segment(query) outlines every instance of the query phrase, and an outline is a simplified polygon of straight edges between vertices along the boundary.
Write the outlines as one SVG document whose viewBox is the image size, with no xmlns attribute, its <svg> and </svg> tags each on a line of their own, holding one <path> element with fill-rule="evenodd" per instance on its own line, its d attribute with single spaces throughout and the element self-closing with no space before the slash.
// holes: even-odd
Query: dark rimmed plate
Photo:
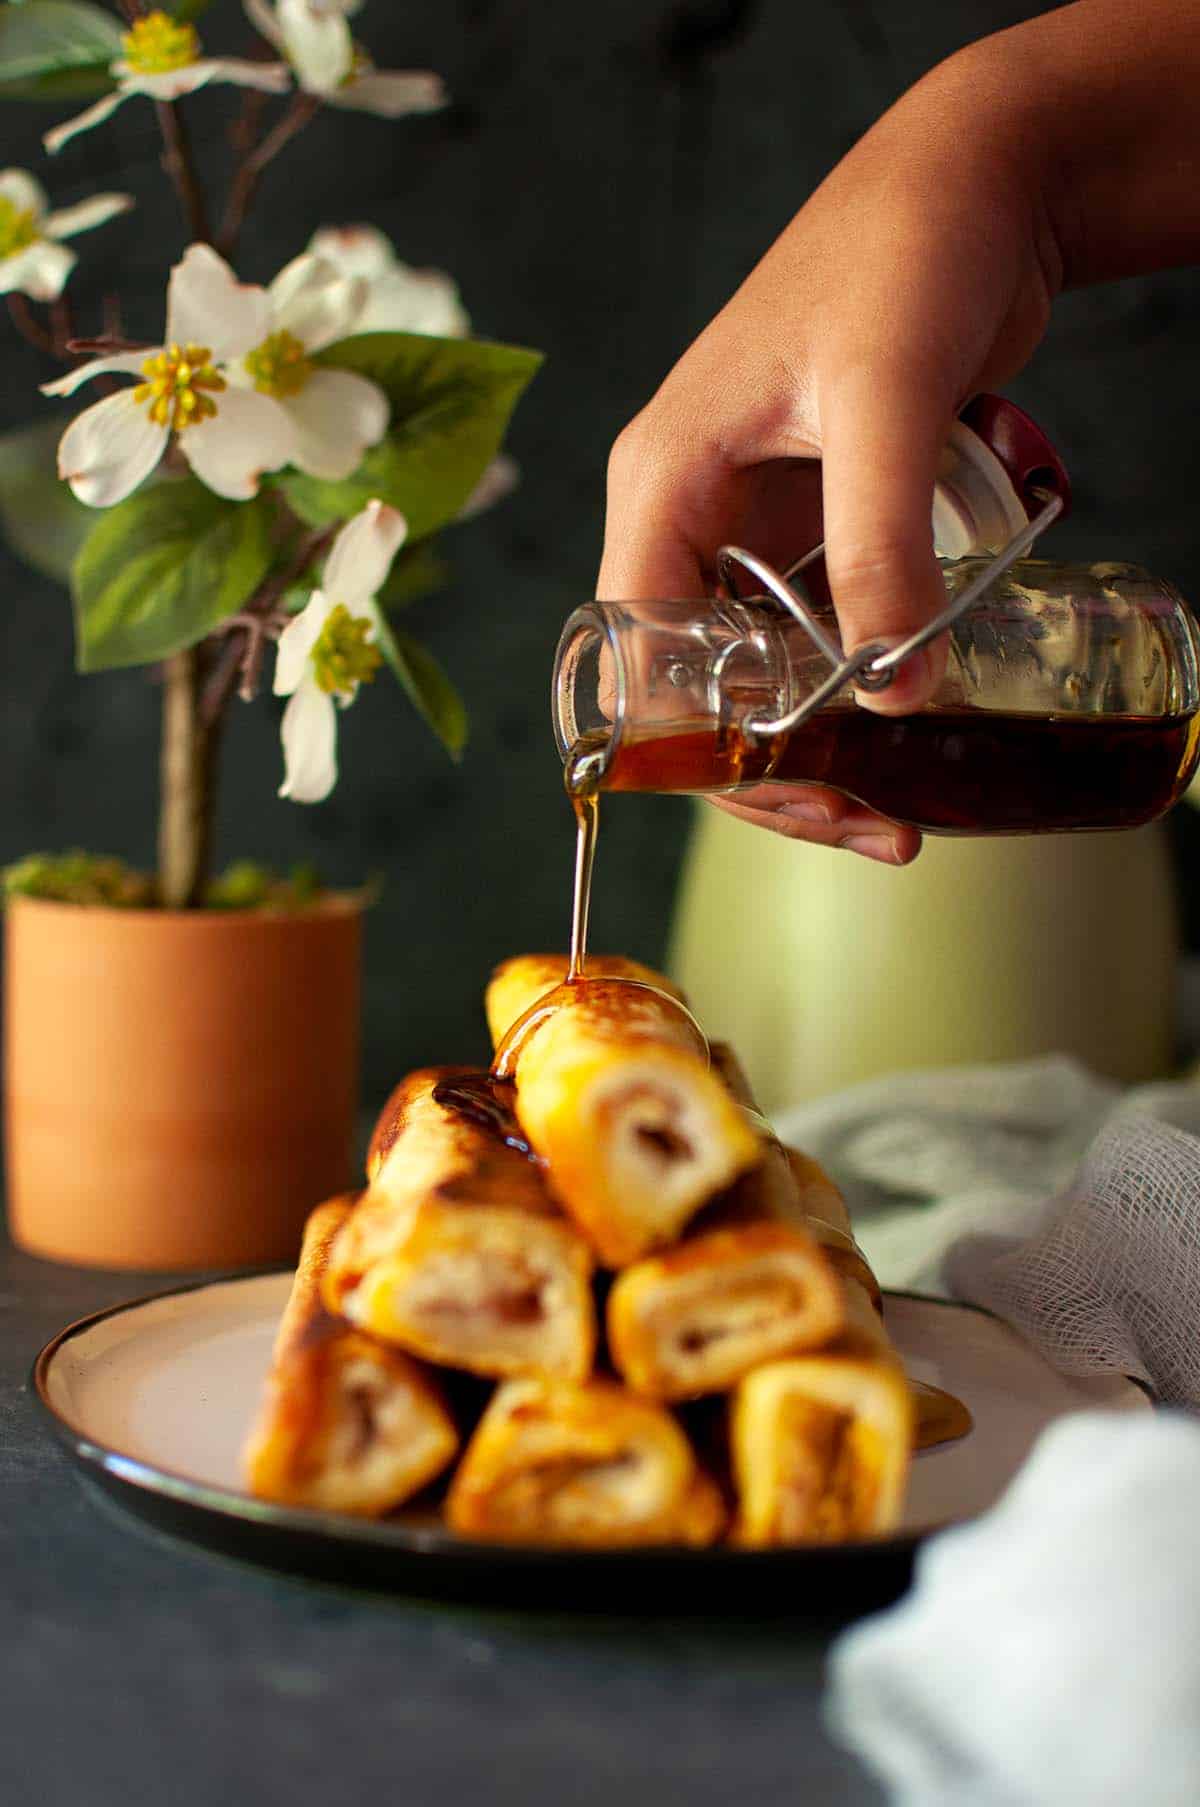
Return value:
<svg viewBox="0 0 1200 1807">
<path fill-rule="evenodd" d="M 123 1505 L 156 1526 L 226 1554 L 331 1580 L 413 1593 L 555 1608 L 593 1605 L 619 1611 L 706 1610 L 816 1612 L 882 1602 L 906 1586 L 915 1549 L 924 1534 L 986 1508 L 1006 1485 L 1042 1428 L 1059 1416 L 1078 1409 L 1147 1410 L 1146 1396 L 1130 1381 L 1067 1378 L 1050 1369 L 1006 1325 L 970 1307 L 903 1294 L 887 1295 L 888 1327 L 913 1377 L 949 1388 L 969 1405 L 976 1425 L 969 1437 L 917 1457 L 903 1531 L 887 1539 L 780 1551 L 664 1549 L 594 1552 L 515 1548 L 462 1541 L 428 1516 L 401 1513 L 383 1523 L 265 1504 L 246 1495 L 239 1486 L 238 1453 L 257 1401 L 291 1276 L 279 1272 L 190 1284 L 90 1316 L 62 1330 L 40 1353 L 33 1368 L 33 1386 L 57 1433 L 87 1474 Z"/>
</svg>

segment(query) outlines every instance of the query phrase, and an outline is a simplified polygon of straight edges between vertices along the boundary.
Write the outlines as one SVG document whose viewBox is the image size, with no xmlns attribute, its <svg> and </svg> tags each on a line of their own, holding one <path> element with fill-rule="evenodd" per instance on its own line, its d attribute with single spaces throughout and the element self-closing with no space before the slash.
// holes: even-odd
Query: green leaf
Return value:
<svg viewBox="0 0 1200 1807">
<path fill-rule="evenodd" d="M 84 672 L 153 662 L 198 642 L 247 601 L 266 575 L 273 561 L 269 507 L 264 498 L 240 504 L 215 495 L 192 476 L 142 490 L 100 516 L 75 560 L 73 575 L 78 669 Z"/>
<path fill-rule="evenodd" d="M 380 615 L 377 626 L 379 646 L 396 677 L 418 711 L 456 761 L 460 758 L 468 737 L 467 712 L 462 698 L 440 664 L 428 650 L 410 635 L 394 628 Z"/>
<path fill-rule="evenodd" d="M 409 333 L 383 333 L 357 336 L 328 349 L 317 361 L 329 367 L 351 370 L 378 383 L 387 393 L 393 412 L 386 440 L 369 452 L 351 478 L 335 483 L 288 471 L 278 482 L 295 512 L 309 525 L 320 527 L 355 514 L 376 496 L 405 513 L 411 541 L 419 541 L 454 519 L 501 444 L 516 402 L 542 362 L 540 354 L 523 348 L 467 339 L 444 339 Z"/>
<path fill-rule="evenodd" d="M 0 5 L 0 98 L 63 99 L 103 92 L 114 85 L 108 67 L 121 51 L 122 24 L 112 13 L 85 0 L 26 0 L 25 4 Z"/>
<path fill-rule="evenodd" d="M 211 4 L 211 0 L 168 0 L 167 9 L 178 22 L 183 23 L 191 22 L 206 12 Z"/>
<path fill-rule="evenodd" d="M 60 582 L 67 584 L 75 555 L 96 520 L 95 512 L 77 501 L 67 486 L 58 479 L 56 468 L 56 446 L 63 429 L 62 419 L 47 418 L 33 425 L 0 435 L 0 529 L 17 555 L 35 569 Z"/>
<path fill-rule="evenodd" d="M 440 555 L 434 539 L 427 539 L 416 544 L 404 546 L 393 560 L 389 576 L 375 598 L 382 609 L 389 612 L 403 607 L 445 586 L 450 577 L 450 566 Z"/>
</svg>

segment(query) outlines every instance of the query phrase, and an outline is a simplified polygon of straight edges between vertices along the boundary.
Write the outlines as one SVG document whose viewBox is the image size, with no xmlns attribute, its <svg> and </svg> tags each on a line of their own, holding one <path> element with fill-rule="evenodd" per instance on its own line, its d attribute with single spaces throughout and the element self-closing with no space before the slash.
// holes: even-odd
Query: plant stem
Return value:
<svg viewBox="0 0 1200 1807">
<path fill-rule="evenodd" d="M 211 831 L 212 781 L 216 747 L 215 725 L 201 717 L 202 658 L 197 648 L 174 654 L 165 662 L 158 846 L 159 885 L 163 907 L 183 910 L 197 903 L 208 875 Z"/>
<path fill-rule="evenodd" d="M 319 98 L 301 91 L 296 93 L 287 109 L 261 144 L 244 159 L 234 176 L 218 240 L 218 248 L 227 258 L 235 248 L 248 210 L 266 168 L 294 136 L 312 120 L 320 105 Z"/>
<path fill-rule="evenodd" d="M 51 356 L 57 355 L 57 346 L 53 332 L 40 322 L 24 296 L 16 292 L 10 292 L 6 298 L 9 313 L 14 325 L 23 338 L 39 350 Z"/>
<path fill-rule="evenodd" d="M 192 240 L 210 244 L 212 238 L 205 198 L 196 172 L 189 132 L 175 102 L 157 101 L 155 105 L 164 144 L 163 163 L 177 190 Z"/>
</svg>

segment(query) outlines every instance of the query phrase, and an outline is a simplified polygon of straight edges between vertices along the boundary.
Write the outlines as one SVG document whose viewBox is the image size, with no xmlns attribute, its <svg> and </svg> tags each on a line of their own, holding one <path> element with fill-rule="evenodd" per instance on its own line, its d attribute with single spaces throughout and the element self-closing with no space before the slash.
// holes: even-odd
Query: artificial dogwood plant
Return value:
<svg viewBox="0 0 1200 1807">
<path fill-rule="evenodd" d="M 442 83 L 428 71 L 379 71 L 350 28 L 363 0 L 245 0 L 251 56 L 209 55 L 195 22 L 206 0 L 155 8 L 125 0 L 115 10 L 84 0 L 21 0 L 0 6 L 0 97 L 96 96 L 92 103 L 43 135 L 52 154 L 138 96 L 153 105 L 184 218 L 184 244 L 166 276 L 163 338 L 152 345 L 127 340 L 110 300 L 102 332 L 85 338 L 75 328 L 67 285 L 76 257 L 62 241 L 128 211 L 132 196 L 104 193 L 58 210 L 29 171 L 0 169 L 0 293 L 19 332 L 69 368 L 41 386 L 46 397 L 87 397 L 57 439 L 60 509 L 22 509 L 45 437 L 29 429 L 0 443 L 0 515 L 16 548 L 42 569 L 57 571 L 64 536 L 77 539 L 69 567 L 81 671 L 151 664 L 164 676 L 164 745 L 157 898 L 165 907 L 189 907 L 204 896 L 212 809 L 210 741 L 233 698 L 257 695 L 268 650 L 275 643 L 274 693 L 288 699 L 282 715 L 282 797 L 318 803 L 337 781 L 337 720 L 365 684 L 388 668 L 453 756 L 463 749 L 467 718 L 457 692 L 427 650 L 389 621 L 389 607 L 431 586 L 433 535 L 500 499 L 516 478 L 501 445 L 513 407 L 541 360 L 527 350 L 473 339 L 455 283 L 441 272 L 406 267 L 384 235 L 369 225 L 323 226 L 266 287 L 240 280 L 234 266 L 241 232 L 267 165 L 323 107 L 349 107 L 392 119 L 445 105 Z M 246 89 L 239 157 L 217 228 L 179 103 L 216 83 Z"/>
</svg>

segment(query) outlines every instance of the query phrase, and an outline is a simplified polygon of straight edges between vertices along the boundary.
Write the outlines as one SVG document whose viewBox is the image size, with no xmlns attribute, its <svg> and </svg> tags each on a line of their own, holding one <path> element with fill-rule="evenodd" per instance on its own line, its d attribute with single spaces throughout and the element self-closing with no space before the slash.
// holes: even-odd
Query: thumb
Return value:
<svg viewBox="0 0 1200 1807">
<path fill-rule="evenodd" d="M 945 590 L 934 555 L 931 520 L 934 483 L 939 457 L 953 418 L 954 401 L 941 384 L 931 388 L 927 376 L 887 361 L 862 363 L 861 358 L 821 388 L 821 425 L 826 566 L 844 645 L 848 653 L 873 640 L 896 645 L 934 617 L 945 604 Z M 925 647 L 903 665 L 885 691 L 859 693 L 860 702 L 883 713 L 904 713 L 928 700 L 945 662 L 937 647 Z"/>
</svg>

